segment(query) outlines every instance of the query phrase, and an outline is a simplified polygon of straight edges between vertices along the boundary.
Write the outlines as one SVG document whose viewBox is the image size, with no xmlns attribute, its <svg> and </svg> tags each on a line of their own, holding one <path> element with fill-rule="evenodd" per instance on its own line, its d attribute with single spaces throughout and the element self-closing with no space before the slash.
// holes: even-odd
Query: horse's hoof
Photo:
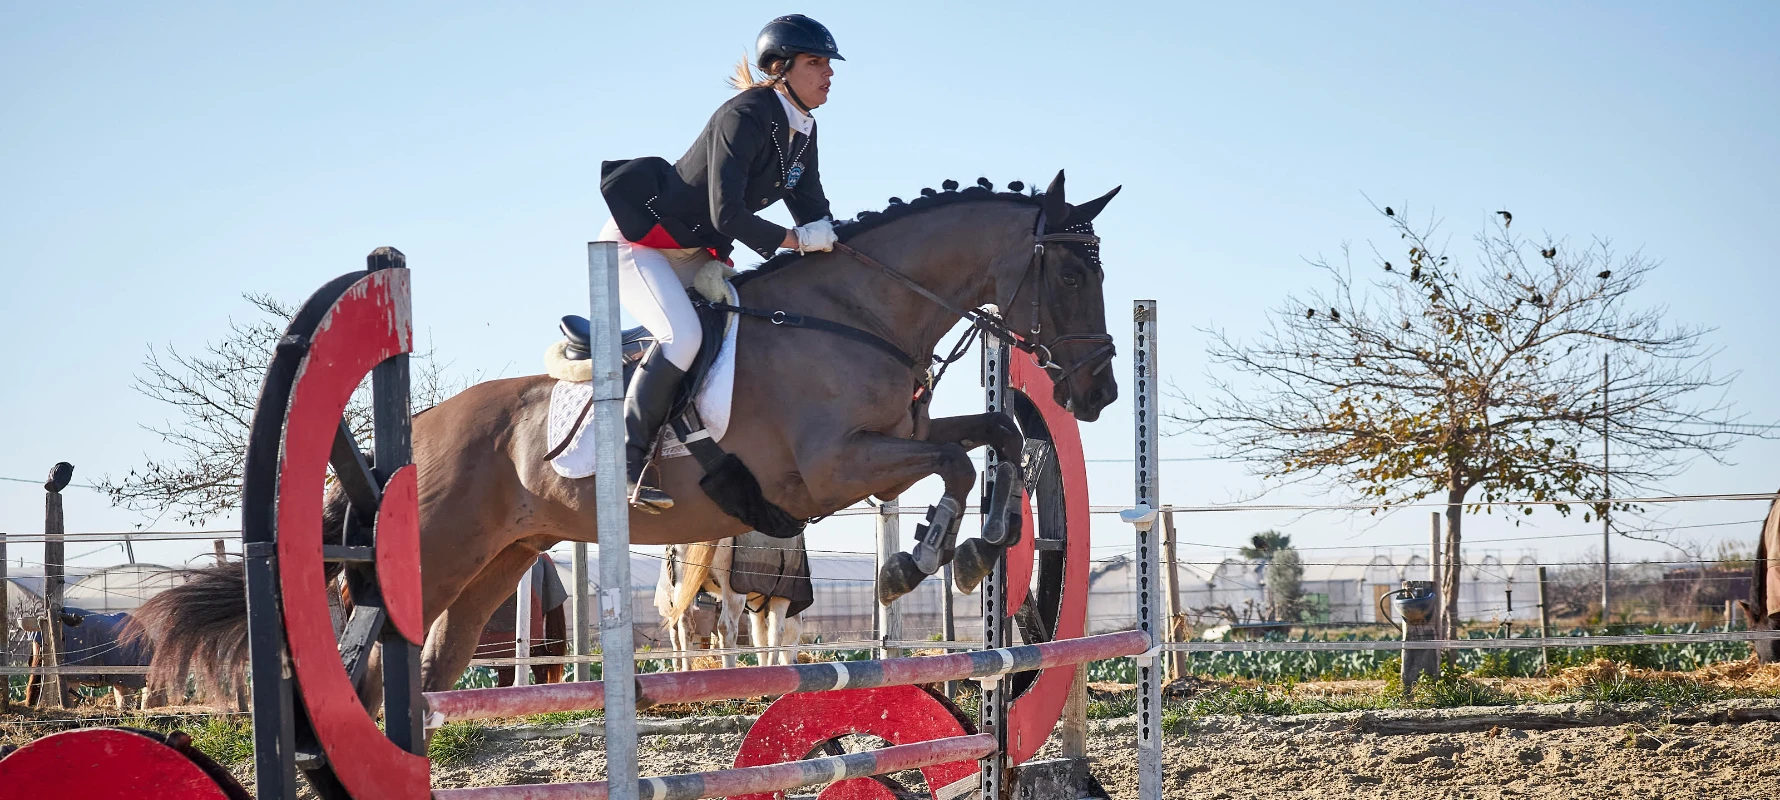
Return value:
<svg viewBox="0 0 1780 800">
<path fill-rule="evenodd" d="M 954 583 L 958 590 L 965 594 L 972 594 L 977 588 L 991 573 L 1003 549 L 986 543 L 979 539 L 971 539 L 959 544 L 954 555 L 953 566 Z"/>
<path fill-rule="evenodd" d="M 998 547 L 1005 547 L 1017 542 L 1020 534 L 1021 516 L 1015 502 L 1019 479 L 1017 470 L 1013 463 L 1005 461 L 999 463 L 994 473 L 991 496 L 981 537 L 984 543 Z"/>
<path fill-rule="evenodd" d="M 898 552 L 891 556 L 880 570 L 876 584 L 878 603 L 888 606 L 897 599 L 912 592 L 926 576 L 917 568 L 913 557 L 906 553 Z"/>
</svg>

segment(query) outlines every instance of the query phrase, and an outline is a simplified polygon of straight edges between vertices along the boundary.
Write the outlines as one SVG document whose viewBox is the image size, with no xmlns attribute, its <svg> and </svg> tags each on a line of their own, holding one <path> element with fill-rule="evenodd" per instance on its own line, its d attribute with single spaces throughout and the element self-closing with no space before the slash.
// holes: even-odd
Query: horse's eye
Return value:
<svg viewBox="0 0 1780 800">
<path fill-rule="evenodd" d="M 1072 289 L 1079 287 L 1079 280 L 1072 276 L 1063 276 L 1061 279 L 1064 285 Z"/>
</svg>

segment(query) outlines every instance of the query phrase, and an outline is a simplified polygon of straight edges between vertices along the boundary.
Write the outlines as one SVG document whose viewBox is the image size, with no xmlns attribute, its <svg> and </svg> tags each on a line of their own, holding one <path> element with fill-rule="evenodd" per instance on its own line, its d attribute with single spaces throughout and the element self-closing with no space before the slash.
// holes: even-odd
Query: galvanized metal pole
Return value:
<svg viewBox="0 0 1780 800">
<path fill-rule="evenodd" d="M 573 560 L 571 575 L 573 585 L 571 615 L 573 627 L 571 638 L 572 654 L 579 659 L 573 666 L 573 681 L 592 681 L 591 663 L 585 659 L 590 653 L 589 628 L 593 621 L 591 610 L 590 585 L 588 570 L 588 544 L 576 541 L 572 546 Z"/>
<path fill-rule="evenodd" d="M 1149 635 L 1153 654 L 1159 653 L 1163 624 L 1161 602 L 1160 549 L 1152 514 L 1162 507 L 1159 498 L 1159 440 L 1157 354 L 1157 303 L 1153 300 L 1134 301 L 1133 330 L 1135 471 L 1134 475 L 1136 511 L 1150 510 L 1151 522 L 1136 524 L 1137 629 Z M 1161 665 L 1158 655 L 1137 658 L 1138 775 L 1140 800 L 1163 800 Z"/>
<path fill-rule="evenodd" d="M 880 570 L 900 549 L 899 516 L 900 506 L 897 499 L 881 502 L 878 508 L 876 570 Z M 894 658 L 902 656 L 901 648 L 890 648 L 886 642 L 902 637 L 899 612 L 896 603 L 875 605 L 874 624 L 874 638 L 880 642 L 878 658 Z"/>
<path fill-rule="evenodd" d="M 615 242 L 591 242 L 588 249 L 590 284 L 590 341 L 596 453 L 596 512 L 600 570 L 600 605 L 603 689 L 605 696 L 605 741 L 610 800 L 637 800 L 639 793 L 634 648 L 631 602 L 629 505 L 622 477 L 625 471 L 623 413 L 625 388 L 621 360 L 617 246 Z"/>
<path fill-rule="evenodd" d="M 998 749 L 981 760 L 981 797 L 985 800 L 999 800 L 1011 794 L 1012 766 L 1004 755 L 1008 749 L 1007 729 L 1009 698 L 999 675 L 982 681 L 979 731 L 996 736 Z M 1011 645 L 1011 612 L 1005 608 L 1006 592 L 1006 554 L 995 562 L 991 575 L 983 581 L 979 592 L 985 648 L 1003 648 Z M 985 411 L 991 413 L 1007 410 L 1006 394 L 1008 379 L 1007 361 L 1011 350 L 1005 343 L 985 337 L 982 382 L 985 392 Z M 992 448 L 986 454 L 982 485 L 984 506 L 995 491 L 993 477 L 1000 461 Z M 952 590 L 949 582 L 944 591 Z"/>
<path fill-rule="evenodd" d="M 522 574 L 516 590 L 516 614 L 514 644 L 514 654 L 516 659 L 521 659 L 514 666 L 514 686 L 527 686 L 532 684 L 530 664 L 523 660 L 529 658 L 532 653 L 531 623 L 533 612 L 533 594 L 538 563 L 535 559 L 531 566 Z"/>
</svg>

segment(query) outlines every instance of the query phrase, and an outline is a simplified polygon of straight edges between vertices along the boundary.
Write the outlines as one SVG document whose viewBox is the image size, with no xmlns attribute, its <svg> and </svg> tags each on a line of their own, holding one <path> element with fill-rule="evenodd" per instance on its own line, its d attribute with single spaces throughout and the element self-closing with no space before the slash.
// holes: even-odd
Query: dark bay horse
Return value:
<svg viewBox="0 0 1780 800">
<path fill-rule="evenodd" d="M 1076 207 L 1067 203 L 1061 171 L 1043 194 L 997 193 L 983 187 L 933 193 L 838 226 L 840 241 L 905 275 L 944 303 L 928 298 L 860 259 L 841 252 L 781 255 L 736 281 L 742 306 L 786 311 L 842 322 L 882 337 L 919 361 L 912 369 L 884 350 L 824 331 L 776 325 L 754 316 L 741 319 L 731 426 L 720 444 L 756 476 L 765 498 L 798 519 L 818 518 L 871 497 L 893 498 L 928 475 L 940 475 L 950 502 L 967 509 L 977 473 L 967 451 L 986 444 L 1016 464 L 1024 441 L 1012 419 L 998 412 L 929 420 L 922 404 L 912 404 L 938 342 L 961 318 L 953 310 L 997 305 L 1010 328 L 1047 348 L 1056 401 L 1088 423 L 1116 398 L 1098 252 L 1090 238 L 1092 221 L 1118 190 Z M 422 664 L 424 690 L 450 689 L 471 659 L 482 627 L 540 552 L 562 541 L 597 542 L 594 478 L 566 480 L 545 462 L 547 413 L 554 379 L 533 376 L 479 383 L 413 419 L 414 463 L 418 465 L 424 613 L 429 629 Z M 138 614 L 156 642 L 156 669 L 191 666 L 229 682 L 245 656 L 246 616 L 242 572 L 235 564 L 206 569 L 146 604 Z M 663 514 L 631 513 L 631 542 L 645 546 L 709 541 L 745 533 L 750 526 L 723 512 L 700 488 L 701 468 L 692 457 L 660 462 L 660 485 L 678 501 Z M 328 497 L 326 518 L 337 526 L 346 503 L 338 494 Z M 1044 245 L 1040 236 L 1076 238 Z"/>
</svg>

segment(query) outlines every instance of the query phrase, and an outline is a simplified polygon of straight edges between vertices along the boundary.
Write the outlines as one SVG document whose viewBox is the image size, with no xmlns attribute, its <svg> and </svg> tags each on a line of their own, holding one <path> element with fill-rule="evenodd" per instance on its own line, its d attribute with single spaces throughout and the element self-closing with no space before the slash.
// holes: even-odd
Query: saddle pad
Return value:
<svg viewBox="0 0 1780 800">
<path fill-rule="evenodd" d="M 546 430 L 546 448 L 554 447 L 570 436 L 575 437 L 551 463 L 556 472 L 566 478 L 577 479 L 594 475 L 595 445 L 591 433 L 592 413 L 581 416 L 592 394 L 591 382 L 558 381 L 553 389 Z M 723 340 L 694 402 L 694 407 L 714 441 L 721 442 L 730 421 L 735 373 L 735 356 L 739 316 L 731 314 L 725 324 Z M 660 458 L 675 458 L 689 455 L 689 450 L 675 439 L 670 425 L 663 425 Z M 729 286 L 730 303 L 737 303 L 737 294 L 733 286 Z M 581 426 L 571 431 L 578 418 Z"/>
</svg>

